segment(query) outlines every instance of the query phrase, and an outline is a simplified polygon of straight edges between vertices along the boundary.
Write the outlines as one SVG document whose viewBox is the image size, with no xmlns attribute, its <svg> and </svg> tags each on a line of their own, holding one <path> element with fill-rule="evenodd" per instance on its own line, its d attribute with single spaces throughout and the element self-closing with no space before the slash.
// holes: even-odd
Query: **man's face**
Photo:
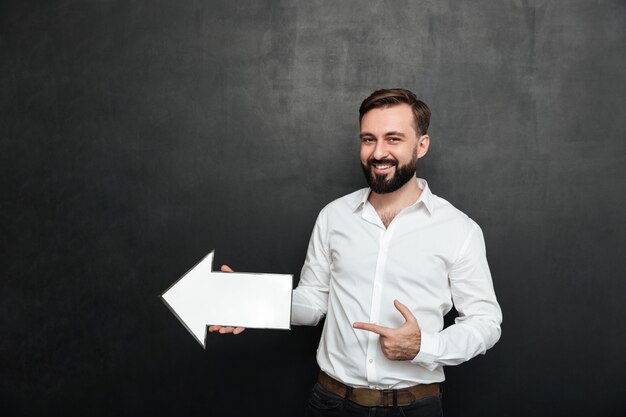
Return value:
<svg viewBox="0 0 626 417">
<path fill-rule="evenodd" d="M 417 159 L 425 154 L 428 148 L 429 138 L 426 134 L 418 137 L 415 130 L 413 113 L 409 105 L 405 104 L 372 109 L 365 114 L 361 120 L 360 135 L 361 144 L 360 151 L 360 157 L 361 165 L 370 188 L 375 192 L 380 194 L 389 193 L 397 190 L 415 177 Z"/>
</svg>

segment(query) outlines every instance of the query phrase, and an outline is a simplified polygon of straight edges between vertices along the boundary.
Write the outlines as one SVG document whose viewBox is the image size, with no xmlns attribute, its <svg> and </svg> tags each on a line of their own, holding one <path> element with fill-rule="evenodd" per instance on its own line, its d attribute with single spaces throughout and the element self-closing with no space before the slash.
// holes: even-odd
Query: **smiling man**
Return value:
<svg viewBox="0 0 626 417">
<path fill-rule="evenodd" d="M 444 379 L 443 366 L 462 363 L 492 347 L 500 337 L 501 312 L 495 296 L 486 257 L 482 232 L 476 223 L 445 200 L 432 194 L 425 180 L 415 178 L 417 161 L 428 152 L 430 109 L 407 89 L 378 90 L 362 102 L 360 109 L 360 161 L 369 187 L 336 200 L 322 210 L 314 228 L 300 282 L 294 293 L 292 324 L 315 325 L 326 315 L 317 357 L 322 372 L 310 398 L 307 413 L 311 416 L 378 415 L 434 416 L 442 415 L 440 384 Z M 443 330 L 443 318 L 454 304 L 459 314 L 455 324 Z"/>
<path fill-rule="evenodd" d="M 416 163 L 427 153 L 430 141 L 427 133 L 430 117 L 430 109 L 410 91 L 402 89 L 378 90 L 364 100 L 360 108 L 360 161 L 369 186 L 331 202 L 320 212 L 313 230 L 299 284 L 293 293 L 292 325 L 314 325 L 326 318 L 316 358 L 321 369 L 318 381 L 313 388 L 307 409 L 307 416 L 440 416 L 442 412 L 440 383 L 445 380 L 443 366 L 459 364 L 487 351 L 500 337 L 501 311 L 497 302 L 488 265 L 482 231 L 476 223 L 445 200 L 433 194 L 424 179 L 416 178 Z M 454 305 L 459 314 L 454 324 L 444 329 L 444 316 Z M 244 329 L 210 326 L 210 331 L 239 333 Z"/>
</svg>

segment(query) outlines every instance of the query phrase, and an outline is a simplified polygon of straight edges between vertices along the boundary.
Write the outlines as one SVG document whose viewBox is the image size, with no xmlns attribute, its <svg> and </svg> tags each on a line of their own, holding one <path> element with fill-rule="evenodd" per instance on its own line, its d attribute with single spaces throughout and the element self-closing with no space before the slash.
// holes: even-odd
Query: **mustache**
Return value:
<svg viewBox="0 0 626 417">
<path fill-rule="evenodd" d="M 386 164 L 394 166 L 398 166 L 398 162 L 394 159 L 387 158 L 383 159 L 378 159 L 372 158 L 367 161 L 367 165 L 371 168 L 373 164 Z"/>
</svg>

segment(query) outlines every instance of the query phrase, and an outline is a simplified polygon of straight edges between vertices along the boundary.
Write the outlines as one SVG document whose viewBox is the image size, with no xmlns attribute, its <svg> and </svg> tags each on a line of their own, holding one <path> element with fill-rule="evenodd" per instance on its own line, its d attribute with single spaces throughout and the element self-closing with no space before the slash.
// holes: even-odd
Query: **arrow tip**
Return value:
<svg viewBox="0 0 626 417">
<path fill-rule="evenodd" d="M 192 335 L 205 350 L 206 346 L 207 327 L 202 316 L 197 314 L 197 308 L 202 301 L 197 299 L 193 291 L 189 292 L 185 291 L 187 287 L 193 287 L 193 281 L 199 278 L 204 280 L 204 276 L 208 277 L 212 270 L 214 251 L 212 251 L 184 274 L 166 290 L 159 296 L 168 308 Z"/>
</svg>

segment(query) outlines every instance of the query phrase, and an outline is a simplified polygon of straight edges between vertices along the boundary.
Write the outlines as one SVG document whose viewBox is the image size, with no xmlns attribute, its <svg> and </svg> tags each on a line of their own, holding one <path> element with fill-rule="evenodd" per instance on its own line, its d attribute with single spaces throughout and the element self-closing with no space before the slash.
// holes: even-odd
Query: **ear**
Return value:
<svg viewBox="0 0 626 417">
<path fill-rule="evenodd" d="M 418 138 L 417 151 L 417 155 L 418 159 L 421 158 L 426 155 L 427 152 L 429 147 L 430 139 L 428 135 L 423 135 L 419 137 Z"/>
</svg>

